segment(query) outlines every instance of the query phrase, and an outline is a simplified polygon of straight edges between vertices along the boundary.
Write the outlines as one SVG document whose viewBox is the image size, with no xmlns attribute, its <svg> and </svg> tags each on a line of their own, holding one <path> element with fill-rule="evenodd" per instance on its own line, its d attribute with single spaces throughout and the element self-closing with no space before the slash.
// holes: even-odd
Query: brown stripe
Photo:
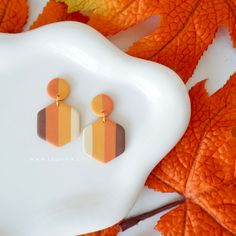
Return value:
<svg viewBox="0 0 236 236">
<path fill-rule="evenodd" d="M 123 127 L 118 124 L 116 126 L 116 156 L 117 156 L 124 152 L 125 148 L 125 131 Z"/>
<path fill-rule="evenodd" d="M 42 110 L 38 113 L 37 122 L 37 132 L 39 136 L 40 137 L 45 140 L 46 138 L 46 110 L 44 109 Z"/>
</svg>

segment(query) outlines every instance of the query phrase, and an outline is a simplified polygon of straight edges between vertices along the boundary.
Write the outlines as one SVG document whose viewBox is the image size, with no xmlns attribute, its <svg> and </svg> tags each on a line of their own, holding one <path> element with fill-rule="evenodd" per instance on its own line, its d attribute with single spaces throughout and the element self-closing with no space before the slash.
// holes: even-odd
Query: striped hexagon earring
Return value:
<svg viewBox="0 0 236 236">
<path fill-rule="evenodd" d="M 101 118 L 94 123 L 85 128 L 83 132 L 83 146 L 84 152 L 92 157 L 98 161 L 105 163 L 110 161 L 124 152 L 125 148 L 125 132 L 124 128 L 120 125 L 108 119 L 108 117 L 111 113 L 113 109 L 113 103 L 112 99 L 108 96 L 104 94 L 100 94 L 95 97 L 92 102 L 92 108 L 95 114 Z"/>
<path fill-rule="evenodd" d="M 75 139 L 79 135 L 80 129 L 80 124 L 79 112 L 69 105 L 63 102 L 68 96 L 70 92 L 70 87 L 66 80 L 59 78 L 55 78 L 49 82 L 47 89 L 49 96 L 55 100 L 55 102 L 43 109 L 38 113 L 37 126 L 38 135 L 39 137 L 56 146 L 62 146 Z"/>
</svg>

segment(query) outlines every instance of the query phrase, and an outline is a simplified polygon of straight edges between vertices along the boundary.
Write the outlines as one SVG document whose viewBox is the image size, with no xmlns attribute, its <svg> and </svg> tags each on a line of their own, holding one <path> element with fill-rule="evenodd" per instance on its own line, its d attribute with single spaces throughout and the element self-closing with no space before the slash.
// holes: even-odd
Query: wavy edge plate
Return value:
<svg viewBox="0 0 236 236">
<path fill-rule="evenodd" d="M 80 208 L 69 214 L 64 212 L 52 215 L 42 224 L 37 220 L 32 221 L 30 228 L 35 230 L 33 233 L 26 230 L 21 234 L 25 236 L 50 235 L 65 236 L 86 233 L 102 229 L 112 225 L 118 222 L 124 218 L 134 204 L 139 194 L 148 175 L 158 162 L 166 155 L 182 136 L 186 129 L 190 118 L 190 103 L 188 93 L 185 86 L 177 74 L 168 68 L 162 65 L 129 56 L 117 48 L 98 32 L 86 25 L 73 22 L 61 22 L 42 27 L 35 30 L 19 34 L 12 35 L 6 34 L 0 34 L 0 72 L 4 70 L 15 63 L 27 63 L 21 60 L 32 52 L 39 52 L 42 50 L 52 52 L 75 62 L 80 66 L 94 73 L 99 75 L 112 82 L 133 87 L 139 91 L 144 95 L 150 106 L 148 110 L 149 121 L 144 124 L 142 131 L 144 139 L 142 143 L 142 148 L 139 152 L 133 151 L 125 151 L 130 158 L 123 157 L 126 161 L 125 165 L 130 166 L 134 165 L 137 170 L 134 177 L 134 172 L 130 173 L 130 182 L 126 184 L 124 188 L 119 190 L 124 192 L 119 196 L 126 201 L 120 201 L 114 198 L 116 192 L 111 192 L 110 198 L 104 199 L 102 204 L 93 210 L 93 215 L 92 220 L 89 214 L 91 209 L 87 209 L 88 215 L 79 215 Z M 102 216 L 103 208 L 112 209 L 111 215 Z M 132 158 L 133 154 L 136 154 L 136 159 Z M 126 188 L 132 184 L 132 189 Z M 156 124 L 158 120 L 162 124 Z"/>
</svg>

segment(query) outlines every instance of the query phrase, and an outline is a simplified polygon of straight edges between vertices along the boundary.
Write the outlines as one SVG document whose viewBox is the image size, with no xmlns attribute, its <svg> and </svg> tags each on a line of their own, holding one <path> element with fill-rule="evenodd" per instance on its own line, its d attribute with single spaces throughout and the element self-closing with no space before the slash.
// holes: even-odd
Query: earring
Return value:
<svg viewBox="0 0 236 236">
<path fill-rule="evenodd" d="M 47 89 L 49 96 L 55 100 L 55 103 L 52 104 L 43 109 L 38 113 L 37 122 L 37 126 L 38 136 L 44 140 L 56 146 L 62 146 L 73 140 L 78 137 L 80 129 L 80 122 L 79 113 L 71 106 L 63 102 L 68 96 L 70 92 L 70 88 L 68 83 L 63 79 L 59 78 L 55 78 L 49 82 Z"/>
<path fill-rule="evenodd" d="M 98 161 L 105 163 L 110 161 L 124 152 L 125 148 L 125 132 L 124 128 L 120 125 L 108 119 L 108 117 L 111 113 L 113 109 L 113 103 L 112 99 L 108 96 L 104 94 L 100 94 L 95 97 L 92 102 L 92 108 L 94 113 L 100 117 L 97 121 L 84 129 L 83 134 L 83 148 L 85 153 L 91 156 Z"/>
</svg>

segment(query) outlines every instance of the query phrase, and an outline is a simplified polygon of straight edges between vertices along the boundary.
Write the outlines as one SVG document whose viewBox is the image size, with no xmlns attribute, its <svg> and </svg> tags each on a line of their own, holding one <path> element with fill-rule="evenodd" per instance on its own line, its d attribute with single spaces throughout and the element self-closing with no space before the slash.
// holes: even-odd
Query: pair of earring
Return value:
<svg viewBox="0 0 236 236">
<path fill-rule="evenodd" d="M 48 93 L 55 101 L 54 103 L 41 110 L 38 114 L 37 125 L 38 136 L 49 143 L 58 146 L 62 146 L 75 139 L 80 135 L 80 116 L 78 111 L 71 106 L 65 103 L 64 101 L 68 96 L 70 92 L 69 84 L 64 79 L 56 78 L 49 82 L 47 89 Z M 97 121 L 85 128 L 83 132 L 83 149 L 86 154 L 101 162 L 105 163 L 110 161 L 124 152 L 125 148 L 125 132 L 122 126 L 110 120 L 108 117 L 111 113 L 113 109 L 113 101 L 108 95 L 100 94 L 95 97 L 92 101 L 92 108 L 95 114 L 100 117 Z"/>
</svg>

